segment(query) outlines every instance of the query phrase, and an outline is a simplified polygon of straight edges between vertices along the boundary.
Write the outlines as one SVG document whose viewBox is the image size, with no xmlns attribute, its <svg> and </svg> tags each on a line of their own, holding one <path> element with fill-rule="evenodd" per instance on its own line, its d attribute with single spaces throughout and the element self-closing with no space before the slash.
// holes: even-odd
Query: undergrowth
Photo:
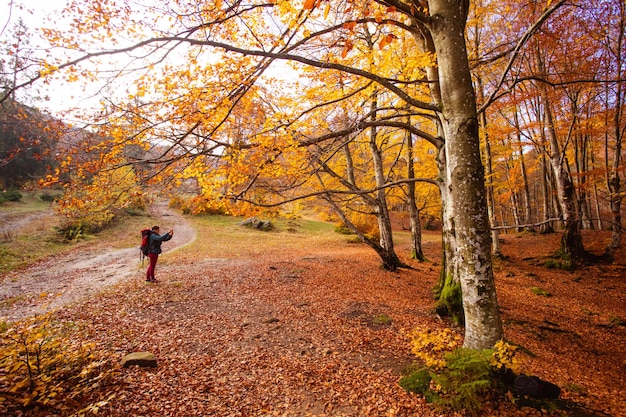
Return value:
<svg viewBox="0 0 626 417">
<path fill-rule="evenodd" d="M 14 323 L 0 322 L 0 402 L 0 414 L 9 415 L 21 415 L 31 410 L 46 411 L 51 415 L 69 415 L 76 416 L 96 412 L 106 401 L 101 399 L 80 410 L 74 410 L 73 404 L 83 403 L 85 398 L 91 398 L 111 377 L 114 372 L 102 353 L 91 343 L 82 343 L 80 337 L 75 337 L 73 327 L 58 322 L 49 314 L 36 316 Z"/>
<path fill-rule="evenodd" d="M 440 408 L 476 412 L 482 408 L 484 400 L 498 393 L 503 388 L 502 377 L 507 373 L 519 371 L 519 361 L 516 355 L 516 347 L 503 341 L 498 342 L 493 349 L 475 350 L 461 347 L 461 337 L 448 328 L 438 330 L 423 330 L 417 329 L 408 334 L 412 351 L 423 365 L 415 365 L 399 380 L 399 385 L 408 391 L 420 394 L 429 402 Z"/>
</svg>

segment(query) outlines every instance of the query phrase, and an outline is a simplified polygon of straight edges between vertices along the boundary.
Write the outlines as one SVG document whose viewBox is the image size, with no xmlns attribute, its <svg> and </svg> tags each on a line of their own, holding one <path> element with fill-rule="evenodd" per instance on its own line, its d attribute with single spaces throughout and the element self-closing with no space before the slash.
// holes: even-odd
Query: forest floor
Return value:
<svg viewBox="0 0 626 417">
<path fill-rule="evenodd" d="M 11 320 L 57 308 L 56 317 L 83 327 L 83 337 L 106 350 L 118 368 L 114 382 L 101 386 L 99 416 L 446 416 L 465 414 L 435 410 L 417 395 L 407 393 L 396 384 L 402 372 L 414 359 L 405 333 L 413 329 L 435 329 L 450 325 L 433 314 L 432 289 L 437 282 L 441 249 L 439 235 L 425 233 L 424 248 L 430 262 L 407 261 L 415 268 L 391 272 L 382 270 L 375 253 L 364 245 L 349 243 L 346 238 L 336 237 L 332 244 L 308 238 L 295 220 L 289 230 L 247 233 L 258 236 L 257 241 L 234 244 L 215 227 L 180 216 L 161 206 L 154 215 L 164 229 L 175 228 L 174 240 L 164 243 L 157 270 L 158 284 L 146 283 L 137 248 L 114 248 L 107 245 L 85 246 L 0 277 L 0 317 Z M 523 370 L 561 386 L 562 415 L 574 416 L 626 416 L 626 252 L 620 253 L 615 264 L 585 266 L 571 272 L 545 266 L 559 247 L 560 234 L 538 235 L 528 233 L 502 235 L 503 259 L 495 262 L 498 297 L 507 339 L 522 347 Z M 482 416 L 539 416 L 547 413 L 530 407 L 517 408 L 509 400 L 487 401 Z M 134 351 L 152 351 L 158 359 L 158 368 L 120 368 L 119 359 Z M 586 248 L 599 253 L 608 241 L 608 233 L 585 233 Z M 409 253 L 405 242 L 396 247 L 399 254 Z M 381 324 L 372 319 L 383 315 L 392 319 Z"/>
</svg>

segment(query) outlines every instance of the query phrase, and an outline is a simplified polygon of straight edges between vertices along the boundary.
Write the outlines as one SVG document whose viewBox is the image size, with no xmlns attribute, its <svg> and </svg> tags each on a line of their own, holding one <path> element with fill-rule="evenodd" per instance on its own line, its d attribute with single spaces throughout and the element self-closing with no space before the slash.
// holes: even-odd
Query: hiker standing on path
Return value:
<svg viewBox="0 0 626 417">
<path fill-rule="evenodd" d="M 160 230 L 159 226 L 153 226 L 151 229 L 152 232 L 149 237 L 148 255 L 149 261 L 149 268 L 148 266 L 146 281 L 151 282 L 158 282 L 155 278 L 155 269 L 159 254 L 162 252 L 161 247 L 162 242 L 170 240 L 173 236 L 173 229 L 163 235 L 159 235 Z"/>
</svg>

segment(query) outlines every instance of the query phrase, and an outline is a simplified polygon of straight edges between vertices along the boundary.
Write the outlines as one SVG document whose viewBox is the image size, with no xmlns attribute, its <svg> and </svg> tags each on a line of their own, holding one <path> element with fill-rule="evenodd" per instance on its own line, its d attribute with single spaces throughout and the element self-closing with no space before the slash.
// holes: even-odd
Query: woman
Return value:
<svg viewBox="0 0 626 417">
<path fill-rule="evenodd" d="M 163 235 L 158 234 L 160 230 L 159 226 L 153 226 L 151 229 L 152 233 L 150 234 L 149 241 L 148 252 L 149 264 L 147 272 L 146 282 L 158 282 L 155 278 L 155 269 L 159 254 L 162 252 L 161 246 L 161 242 L 170 240 L 173 236 L 173 229 Z"/>
</svg>

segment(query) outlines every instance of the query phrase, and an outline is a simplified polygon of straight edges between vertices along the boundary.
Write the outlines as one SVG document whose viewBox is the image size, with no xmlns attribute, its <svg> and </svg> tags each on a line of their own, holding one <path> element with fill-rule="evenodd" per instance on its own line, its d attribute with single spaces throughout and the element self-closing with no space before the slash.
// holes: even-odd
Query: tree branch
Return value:
<svg viewBox="0 0 626 417">
<path fill-rule="evenodd" d="M 534 34 L 549 17 L 568 0 L 558 0 L 549 7 L 532 26 L 530 26 L 518 42 L 508 63 L 503 72 L 501 77 L 494 90 L 489 97 L 478 110 L 478 114 L 482 112 L 493 102 L 495 97 L 502 86 L 518 55 L 523 47 L 531 38 Z"/>
</svg>

